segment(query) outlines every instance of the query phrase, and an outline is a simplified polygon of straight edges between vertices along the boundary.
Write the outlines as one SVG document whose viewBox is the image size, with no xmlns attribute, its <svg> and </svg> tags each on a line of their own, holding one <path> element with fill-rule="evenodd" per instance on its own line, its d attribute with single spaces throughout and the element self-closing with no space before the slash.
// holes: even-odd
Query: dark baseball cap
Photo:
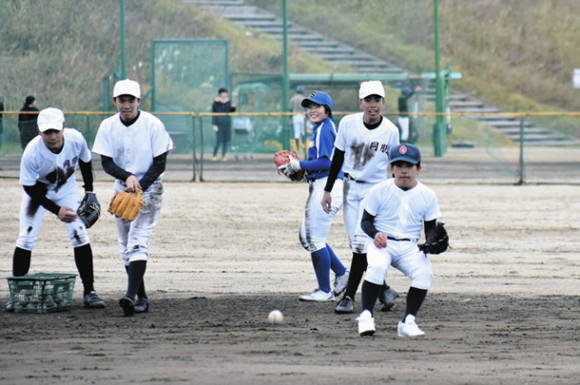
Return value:
<svg viewBox="0 0 580 385">
<path fill-rule="evenodd" d="M 320 91 L 315 91 L 311 93 L 301 102 L 302 107 L 309 107 L 307 106 L 311 103 L 308 102 L 313 102 L 317 104 L 322 106 L 326 105 L 330 109 L 332 109 L 332 101 L 331 97 L 327 93 Z"/>
<path fill-rule="evenodd" d="M 421 154 L 419 149 L 415 145 L 408 143 L 404 144 L 400 144 L 395 146 L 390 149 L 390 164 L 393 164 L 394 162 L 401 161 L 407 162 L 413 164 L 417 164 L 421 162 Z"/>
</svg>

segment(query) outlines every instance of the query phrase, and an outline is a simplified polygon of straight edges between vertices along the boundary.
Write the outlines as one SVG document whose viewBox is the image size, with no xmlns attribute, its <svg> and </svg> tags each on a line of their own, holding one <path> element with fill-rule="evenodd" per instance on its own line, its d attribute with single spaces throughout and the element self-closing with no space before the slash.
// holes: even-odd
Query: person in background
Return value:
<svg viewBox="0 0 580 385">
<path fill-rule="evenodd" d="M 400 131 L 400 139 L 401 143 L 410 142 L 413 138 L 412 127 L 409 116 L 408 109 L 408 100 L 412 97 L 418 92 L 422 90 L 418 85 L 413 91 L 408 87 L 403 87 L 401 90 L 401 94 L 398 99 L 398 112 L 399 110 L 398 124 Z"/>
<path fill-rule="evenodd" d="M 19 114 L 18 123 L 20 143 L 23 151 L 31 140 L 38 135 L 37 126 L 37 120 L 38 114 L 34 113 L 27 113 L 30 112 L 36 112 L 40 111 L 36 107 L 36 98 L 33 96 L 27 96 L 25 100 L 24 104 L 20 111 L 25 113 Z"/>
<path fill-rule="evenodd" d="M 231 139 L 231 117 L 227 115 L 214 115 L 212 118 L 212 128 L 215 133 L 216 131 L 216 142 L 213 154 L 213 160 L 217 160 L 217 155 L 220 145 L 222 146 L 222 161 L 226 161 L 227 146 Z M 236 111 L 236 106 L 229 98 L 227 88 L 220 88 L 218 91 L 218 96 L 214 101 L 212 105 L 212 113 L 228 113 Z"/>
</svg>

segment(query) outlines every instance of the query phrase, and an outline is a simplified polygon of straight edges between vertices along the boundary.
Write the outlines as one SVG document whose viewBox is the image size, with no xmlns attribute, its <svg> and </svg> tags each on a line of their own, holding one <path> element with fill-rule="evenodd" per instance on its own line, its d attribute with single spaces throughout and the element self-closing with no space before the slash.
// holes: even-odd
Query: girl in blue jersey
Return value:
<svg viewBox="0 0 580 385">
<path fill-rule="evenodd" d="M 326 92 L 315 91 L 302 101 L 302 106 L 306 108 L 309 119 L 314 125 L 308 152 L 308 160 L 302 161 L 294 160 L 286 167 L 286 172 L 291 174 L 304 169 L 309 186 L 309 194 L 299 235 L 303 247 L 311 253 L 311 257 L 318 283 L 318 288 L 311 293 L 299 297 L 302 301 L 329 301 L 334 299 L 334 295 L 339 295 L 345 290 L 348 280 L 349 273 L 328 244 L 326 242 L 326 238 L 330 229 L 332 219 L 343 205 L 342 186 L 332 190 L 332 208 L 330 213 L 326 213 L 320 204 L 334 152 L 334 144 L 337 133 L 337 128 L 332 118 L 332 99 Z M 330 280 L 330 270 L 335 273 L 334 290 L 331 289 Z M 343 174 L 341 170 L 336 182 L 342 185 Z"/>
</svg>

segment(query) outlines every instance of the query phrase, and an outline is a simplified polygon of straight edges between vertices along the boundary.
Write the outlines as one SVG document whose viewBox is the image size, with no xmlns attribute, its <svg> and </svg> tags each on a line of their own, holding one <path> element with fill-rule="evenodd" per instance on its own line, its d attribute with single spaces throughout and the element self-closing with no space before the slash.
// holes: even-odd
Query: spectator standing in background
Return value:
<svg viewBox="0 0 580 385">
<path fill-rule="evenodd" d="M 31 140 L 38 135 L 37 126 L 37 120 L 38 114 L 28 113 L 21 113 L 18 120 L 19 136 L 22 148 L 23 151 Z M 36 112 L 40 111 L 36 107 L 36 100 L 34 96 L 27 96 L 24 104 L 20 111 L 23 112 Z"/>
<path fill-rule="evenodd" d="M 213 160 L 217 160 L 217 155 L 220 145 L 222 146 L 222 161 L 226 161 L 227 146 L 231 139 L 231 117 L 227 115 L 214 115 L 212 118 L 212 128 L 215 133 L 216 131 L 216 142 L 213 154 Z M 218 91 L 218 96 L 214 101 L 212 105 L 212 113 L 228 113 L 236 111 L 236 106 L 229 98 L 227 88 L 220 88 Z"/>
</svg>

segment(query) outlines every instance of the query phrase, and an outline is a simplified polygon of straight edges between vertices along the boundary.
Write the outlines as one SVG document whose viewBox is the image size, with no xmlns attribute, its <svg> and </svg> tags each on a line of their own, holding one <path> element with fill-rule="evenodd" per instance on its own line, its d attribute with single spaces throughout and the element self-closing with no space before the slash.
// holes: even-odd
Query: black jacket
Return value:
<svg viewBox="0 0 580 385">
<path fill-rule="evenodd" d="M 212 105 L 212 113 L 227 113 L 233 112 L 237 109 L 231 105 L 231 100 L 228 99 L 226 103 L 222 103 L 220 99 L 216 98 Z M 231 116 L 212 116 L 212 124 L 216 125 L 220 128 L 225 128 L 230 127 L 231 123 Z"/>
</svg>

